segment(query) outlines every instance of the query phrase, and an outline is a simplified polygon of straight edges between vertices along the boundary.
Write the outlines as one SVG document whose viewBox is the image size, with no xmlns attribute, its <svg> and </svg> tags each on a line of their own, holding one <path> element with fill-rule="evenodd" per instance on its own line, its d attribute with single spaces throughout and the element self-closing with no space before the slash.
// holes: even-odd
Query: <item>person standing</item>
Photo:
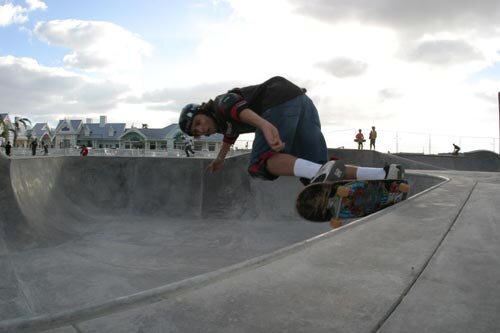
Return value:
<svg viewBox="0 0 500 333">
<path fill-rule="evenodd" d="M 36 155 L 36 151 L 38 146 L 38 141 L 36 137 L 32 142 L 31 145 L 32 152 L 32 156 L 35 156 Z"/>
<path fill-rule="evenodd" d="M 88 148 L 84 145 L 83 144 L 80 151 L 80 155 L 83 156 L 87 156 L 88 154 Z"/>
<path fill-rule="evenodd" d="M 364 136 L 361 129 L 359 129 L 358 132 L 355 137 L 355 140 L 358 144 L 358 150 L 362 150 L 363 148 L 363 142 L 365 142 Z"/>
<path fill-rule="evenodd" d="M 374 151 L 376 149 L 375 146 L 377 135 L 377 133 L 375 129 L 375 126 L 372 126 L 372 129 L 369 135 L 370 145 L 370 150 L 372 150 L 372 146 Z"/>
<path fill-rule="evenodd" d="M 11 155 L 11 151 L 12 145 L 11 147 L 10 141 L 7 141 L 7 144 L 5 146 L 5 152 L 7 156 L 10 156 Z"/>
</svg>

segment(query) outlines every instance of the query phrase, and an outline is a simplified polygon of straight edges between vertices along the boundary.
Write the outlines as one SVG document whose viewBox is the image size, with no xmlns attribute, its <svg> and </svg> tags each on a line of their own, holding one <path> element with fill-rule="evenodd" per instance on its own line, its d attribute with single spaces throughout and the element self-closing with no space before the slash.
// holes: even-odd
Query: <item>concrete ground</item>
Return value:
<svg viewBox="0 0 500 333">
<path fill-rule="evenodd" d="M 247 156 L 230 158 L 221 174 L 209 175 L 203 171 L 208 161 L 200 158 L 184 159 L 108 157 L 55 157 L 0 160 L 0 270 L 0 332 L 368 332 L 492 332 L 500 330 L 500 251 L 498 215 L 500 211 L 500 172 L 449 171 L 449 161 L 440 166 L 439 161 L 389 155 L 345 150 L 330 152 L 350 163 L 371 166 L 396 162 L 413 169 L 408 176 L 412 188 L 411 199 L 333 231 L 326 223 L 312 223 L 299 219 L 293 207 L 295 197 L 301 186 L 296 179 L 284 177 L 273 183 L 251 180 L 245 173 Z M 491 154 L 477 152 L 470 164 L 476 169 L 477 160 L 485 155 L 484 163 L 500 164 Z M 468 157 L 461 156 L 460 168 L 464 169 Z"/>
</svg>

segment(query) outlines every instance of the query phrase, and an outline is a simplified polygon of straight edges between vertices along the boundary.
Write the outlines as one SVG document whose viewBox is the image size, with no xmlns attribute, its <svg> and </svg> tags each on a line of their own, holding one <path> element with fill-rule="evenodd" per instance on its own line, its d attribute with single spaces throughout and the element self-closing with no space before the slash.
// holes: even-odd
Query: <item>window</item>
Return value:
<svg viewBox="0 0 500 333">
<path fill-rule="evenodd" d="M 199 141 L 195 141 L 194 144 L 194 150 L 202 150 L 203 148 L 203 142 Z"/>
</svg>

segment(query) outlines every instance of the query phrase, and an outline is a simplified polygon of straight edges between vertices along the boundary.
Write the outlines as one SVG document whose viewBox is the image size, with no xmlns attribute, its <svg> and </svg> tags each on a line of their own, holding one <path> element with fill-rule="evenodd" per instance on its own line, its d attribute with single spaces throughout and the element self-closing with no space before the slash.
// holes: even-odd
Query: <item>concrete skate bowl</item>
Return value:
<svg viewBox="0 0 500 333">
<path fill-rule="evenodd" d="M 246 174 L 248 155 L 227 159 L 224 171 L 212 176 L 203 171 L 209 161 L 203 159 L 92 157 L 58 157 L 0 160 L 2 217 L 0 225 L 0 263 L 2 271 L 0 290 L 0 332 L 18 327 L 20 331 L 54 327 L 95 317 L 152 302 L 222 277 L 300 249 L 317 238 L 332 232 L 328 224 L 309 223 L 300 219 L 293 209 L 296 194 L 302 186 L 294 177 L 284 177 L 274 182 L 255 181 Z M 410 173 L 409 178 L 413 194 L 442 182 L 442 178 Z"/>
<path fill-rule="evenodd" d="M 345 162 L 368 167 L 394 163 L 402 165 L 407 169 L 420 170 L 450 170 L 471 171 L 500 172 L 500 158 L 498 154 L 490 151 L 482 150 L 467 152 L 454 156 L 450 154 L 432 155 L 409 153 L 386 154 L 375 151 L 346 149 L 331 149 L 329 154 L 345 161 Z"/>
<path fill-rule="evenodd" d="M 481 150 L 476 150 L 478 151 L 465 152 L 456 156 L 449 154 L 434 155 L 412 154 L 400 154 L 400 156 L 417 162 L 431 164 L 440 167 L 452 170 L 471 171 L 496 172 L 500 172 L 500 159 L 499 155 L 491 151 Z"/>
</svg>

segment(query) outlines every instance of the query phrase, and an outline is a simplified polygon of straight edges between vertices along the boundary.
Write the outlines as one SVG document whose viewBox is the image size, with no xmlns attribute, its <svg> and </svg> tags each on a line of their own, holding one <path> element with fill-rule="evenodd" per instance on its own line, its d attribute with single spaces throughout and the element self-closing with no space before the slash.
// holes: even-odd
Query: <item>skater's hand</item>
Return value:
<svg viewBox="0 0 500 333">
<path fill-rule="evenodd" d="M 278 131 L 276 127 L 270 123 L 266 123 L 268 124 L 262 128 L 263 133 L 267 142 L 271 149 L 277 152 L 281 151 L 285 148 L 285 144 L 282 142 Z"/>
<path fill-rule="evenodd" d="M 205 170 L 211 173 L 217 172 L 217 171 L 221 170 L 224 164 L 224 159 L 217 158 L 214 160 L 207 166 Z"/>
<path fill-rule="evenodd" d="M 276 127 L 268 121 L 257 114 L 250 109 L 246 108 L 239 113 L 240 120 L 245 123 L 260 129 L 263 133 L 267 143 L 271 149 L 277 152 L 281 151 L 285 148 L 285 144 L 281 140 L 279 133 Z"/>
</svg>

